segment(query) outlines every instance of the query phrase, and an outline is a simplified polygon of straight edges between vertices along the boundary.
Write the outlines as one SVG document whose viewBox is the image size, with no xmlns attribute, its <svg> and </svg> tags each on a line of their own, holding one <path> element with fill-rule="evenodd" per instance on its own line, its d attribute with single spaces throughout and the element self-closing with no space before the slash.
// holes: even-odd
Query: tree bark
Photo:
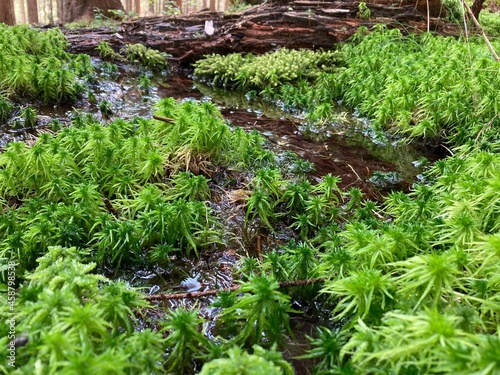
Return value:
<svg viewBox="0 0 500 375">
<path fill-rule="evenodd" d="M 476 20 L 479 20 L 479 15 L 485 1 L 486 0 L 474 0 L 472 6 L 471 5 L 471 10 Z"/>
<path fill-rule="evenodd" d="M 4 23 L 8 25 L 14 25 L 15 23 L 15 18 L 14 14 L 13 1 L 11 0 L 2 0 L 0 3 L 0 23 Z"/>
<path fill-rule="evenodd" d="M 120 0 L 81 0 L 77 1 L 71 0 L 59 0 L 58 5 L 58 14 L 59 22 L 63 23 L 68 23 L 80 19 L 88 19 L 94 17 L 94 9 L 98 7 L 105 16 L 112 16 L 109 10 L 124 10 L 123 6 Z"/>
<path fill-rule="evenodd" d="M 128 13 L 132 11 L 133 10 L 133 6 L 132 2 L 134 1 L 131 0 L 125 0 L 125 11 Z"/>
<path fill-rule="evenodd" d="M 29 0 L 27 1 L 28 13 L 28 22 L 31 24 L 37 24 L 39 23 L 38 10 L 38 1 L 36 0 Z"/>
</svg>

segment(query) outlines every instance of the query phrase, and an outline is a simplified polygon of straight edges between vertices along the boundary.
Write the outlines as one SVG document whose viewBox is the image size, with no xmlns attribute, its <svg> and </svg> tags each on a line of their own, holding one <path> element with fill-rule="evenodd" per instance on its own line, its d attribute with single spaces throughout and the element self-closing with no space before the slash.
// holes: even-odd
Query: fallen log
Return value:
<svg viewBox="0 0 500 375">
<path fill-rule="evenodd" d="M 334 44 L 344 41 L 354 34 L 360 26 L 371 26 L 382 23 L 392 28 L 399 28 L 407 32 L 422 32 L 428 29 L 447 35 L 457 35 L 457 28 L 453 25 L 447 24 L 442 18 L 429 16 L 417 10 L 413 4 L 404 3 L 400 6 L 393 6 L 385 4 L 365 4 L 370 11 L 368 19 L 360 19 L 358 15 L 360 2 L 354 1 L 336 1 L 330 0 L 316 1 L 299 0 L 295 1 L 275 1 L 256 6 L 239 13 L 230 14 L 213 12 L 203 12 L 185 15 L 141 18 L 123 22 L 118 29 L 105 28 L 90 30 L 88 35 L 79 30 L 64 30 L 71 45 L 71 51 L 97 55 L 96 46 L 104 39 L 117 51 L 127 44 L 140 43 L 171 55 L 171 61 L 186 65 L 201 58 L 205 55 L 213 53 L 225 54 L 235 52 L 261 54 L 277 48 L 312 49 L 331 49 Z M 204 33 L 206 21 L 212 21 L 214 26 L 214 34 L 209 36 Z"/>
</svg>

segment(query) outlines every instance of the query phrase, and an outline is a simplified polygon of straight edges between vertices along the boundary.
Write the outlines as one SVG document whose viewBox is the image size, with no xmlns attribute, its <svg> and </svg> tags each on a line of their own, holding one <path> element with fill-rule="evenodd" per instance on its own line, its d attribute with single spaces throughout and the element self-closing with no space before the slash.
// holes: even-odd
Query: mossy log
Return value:
<svg viewBox="0 0 500 375">
<path fill-rule="evenodd" d="M 274 1 L 253 7 L 239 13 L 228 14 L 224 13 L 204 11 L 194 14 L 143 18 L 139 18 L 124 22 L 117 29 L 106 28 L 90 30 L 86 33 L 67 29 L 66 34 L 74 52 L 98 53 L 95 49 L 99 42 L 104 40 L 117 50 L 130 43 L 141 43 L 146 46 L 172 55 L 172 60 L 183 64 L 187 64 L 201 58 L 206 54 L 217 53 L 224 54 L 236 52 L 261 54 L 279 47 L 317 49 L 330 49 L 335 43 L 344 41 L 354 34 L 360 26 L 370 27 L 376 24 L 383 24 L 410 32 L 434 31 L 446 35 L 454 35 L 457 31 L 456 27 L 448 24 L 441 18 L 433 15 L 444 13 L 439 8 L 439 12 L 434 9 L 430 17 L 413 3 L 407 1 L 398 6 L 384 4 L 384 0 L 378 0 L 376 4 L 372 4 L 368 1 L 366 5 L 369 10 L 369 17 L 359 15 L 359 2 L 325 0 L 319 1 L 298 0 L 294 1 Z M 205 21 L 213 21 L 215 32 L 210 36 L 205 33 Z"/>
</svg>

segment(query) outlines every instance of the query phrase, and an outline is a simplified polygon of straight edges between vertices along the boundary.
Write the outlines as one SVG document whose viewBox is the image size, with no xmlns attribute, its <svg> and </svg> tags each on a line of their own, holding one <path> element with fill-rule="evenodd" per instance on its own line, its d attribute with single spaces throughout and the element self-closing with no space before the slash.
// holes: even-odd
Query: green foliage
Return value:
<svg viewBox="0 0 500 375">
<path fill-rule="evenodd" d="M 146 94 L 148 94 L 153 86 L 151 79 L 148 76 L 144 74 L 140 76 L 139 77 L 139 85 L 142 91 Z"/>
<path fill-rule="evenodd" d="M 113 114 L 112 103 L 107 100 L 102 100 L 99 104 L 99 109 L 101 113 L 103 118 L 108 118 Z"/>
<path fill-rule="evenodd" d="M 352 318 L 344 328 L 347 342 L 340 350 L 340 361 L 328 367 L 330 371 L 340 371 L 345 362 L 349 360 L 355 373 L 370 373 L 376 369 L 383 371 L 426 373 L 494 373 L 498 367 L 493 346 L 498 340 L 498 314 L 500 290 L 498 284 L 498 260 L 500 256 L 498 234 L 498 172 L 499 160 L 498 154 L 464 146 L 452 157 L 438 163 L 429 170 L 432 184 L 415 186 L 411 194 L 392 193 L 385 202 L 385 213 L 391 215 L 391 223 L 378 224 L 372 220 L 348 223 L 338 237 L 323 246 L 322 265 L 318 270 L 331 280 L 326 282 L 323 291 L 335 298 L 334 321 L 346 323 L 346 318 Z M 366 203 L 362 203 L 353 213 L 359 212 Z"/>
<path fill-rule="evenodd" d="M 362 30 L 355 36 L 352 42 L 343 46 L 342 51 L 347 68 L 337 73 L 334 88 L 335 96 L 342 98 L 343 102 L 349 106 L 358 108 L 361 114 L 374 119 L 377 128 L 389 127 L 398 132 L 402 132 L 412 137 L 422 137 L 450 136 L 456 142 L 461 143 L 478 136 L 489 137 L 496 137 L 494 129 L 498 119 L 496 115 L 498 106 L 493 98 L 497 97 L 498 77 L 493 59 L 489 58 L 489 52 L 482 41 L 473 39 L 469 42 L 427 34 L 403 36 L 398 29 L 389 30 L 381 26 L 367 36 Z M 466 60 L 462 56 L 470 56 Z"/>
<path fill-rule="evenodd" d="M 301 359 L 309 359 L 318 358 L 322 360 L 315 368 L 318 373 L 325 372 L 342 366 L 342 362 L 340 357 L 341 351 L 345 344 L 346 344 L 348 335 L 344 332 L 339 330 L 333 330 L 323 327 L 318 327 L 316 331 L 318 336 L 316 338 L 308 336 L 307 337 L 313 347 L 306 352 L 306 354 L 299 357 Z"/>
<path fill-rule="evenodd" d="M 205 177 L 201 175 L 196 176 L 189 172 L 181 172 L 172 178 L 172 181 L 174 185 L 168 194 L 170 199 L 177 199 L 179 198 L 191 200 L 205 200 L 210 198 L 210 190 L 208 184 L 209 180 Z"/>
<path fill-rule="evenodd" d="M 500 18 L 497 12 L 491 12 L 485 9 L 486 10 L 482 10 L 479 16 L 479 21 L 481 25 L 487 34 L 491 36 L 496 37 L 500 36 Z"/>
<path fill-rule="evenodd" d="M 361 2 L 358 4 L 358 8 L 357 17 L 363 20 L 367 20 L 370 19 L 371 15 L 371 11 L 370 10 L 367 6 L 365 2 Z"/>
<path fill-rule="evenodd" d="M 267 276 L 263 274 L 259 276 L 254 274 L 250 276 L 248 282 L 243 282 L 237 292 L 237 296 L 234 305 L 224 310 L 221 317 L 223 324 L 234 324 L 242 327 L 234 339 L 237 343 L 244 343 L 246 342 L 264 344 L 269 346 L 277 342 L 282 343 L 285 331 L 290 332 L 289 319 L 289 313 L 293 311 L 290 306 L 290 297 L 278 291 L 279 286 L 275 279 L 271 276 Z"/>
<path fill-rule="evenodd" d="M 25 96 L 37 98 L 47 103 L 72 103 L 85 90 L 85 86 L 79 81 L 93 73 L 93 68 L 89 57 L 82 55 L 71 55 L 66 52 L 68 45 L 64 36 L 60 30 L 52 29 L 40 32 L 27 26 L 12 26 L 0 25 L 0 89 L 7 97 L 16 96 Z"/>
<path fill-rule="evenodd" d="M 275 363 L 275 361 L 266 358 L 268 351 L 256 345 L 254 348 L 254 353 L 250 354 L 235 346 L 231 348 L 227 351 L 228 358 L 223 358 L 215 359 L 205 364 L 199 374 L 202 375 L 257 375 L 261 374 L 278 375 L 292 375 L 294 373 L 289 364 L 282 360 L 280 361 L 286 363 L 285 367 L 280 367 L 279 363 Z M 272 352 L 277 354 L 280 358 L 280 353 Z"/>
<path fill-rule="evenodd" d="M 12 109 L 12 106 L 7 99 L 0 95 L 0 123 L 4 123 L 10 118 Z"/>
<path fill-rule="evenodd" d="M 26 107 L 21 113 L 21 116 L 24 117 L 24 121 L 25 127 L 27 127 L 33 129 L 36 127 L 38 121 L 38 117 L 34 109 L 30 107 Z"/>
<path fill-rule="evenodd" d="M 96 48 L 99 52 L 100 56 L 107 58 L 118 60 L 122 60 L 123 59 L 119 53 L 115 52 L 109 43 L 105 41 L 101 41 Z"/>
<path fill-rule="evenodd" d="M 473 346 L 467 341 L 471 338 L 457 327 L 457 317 L 449 314 L 444 315 L 435 310 L 425 310 L 416 315 L 407 315 L 396 312 L 389 313 L 384 317 L 383 324 L 379 329 L 371 329 L 360 321 L 357 331 L 343 349 L 343 353 L 347 353 L 356 348 L 364 348 L 355 352 L 352 359 L 355 366 L 359 372 L 369 371 L 376 366 L 391 368 L 397 373 L 410 369 L 428 373 L 441 373 L 441 366 L 443 359 L 447 358 L 453 352 L 456 345 Z M 475 370 L 468 368 L 471 372 Z"/>
<path fill-rule="evenodd" d="M 132 326 L 136 324 L 135 310 L 148 306 L 140 294 L 123 282 L 115 282 L 91 273 L 96 264 L 82 264 L 82 257 L 87 257 L 85 253 L 74 248 L 49 247 L 48 252 L 38 260 L 39 265 L 20 288 L 15 310 L 16 332 L 28 336 L 27 345 L 16 349 L 16 365 L 15 374 L 34 373 L 41 371 L 45 373 L 81 373 L 83 364 L 86 372 L 99 373 L 115 373 L 132 374 L 138 371 L 155 372 L 161 370 L 163 340 L 160 334 L 147 330 L 140 332 L 132 330 Z M 2 314 L 8 314 L 8 306 L 5 302 L 6 294 L 2 292 Z M 3 358 L 0 367 L 7 363 Z"/>
<path fill-rule="evenodd" d="M 167 313 L 166 318 L 163 324 L 163 330 L 168 333 L 165 341 L 167 346 L 170 350 L 169 356 L 167 360 L 168 371 L 182 374 L 193 357 L 200 354 L 207 343 L 207 338 L 200 332 L 199 328 L 203 320 L 198 317 L 198 310 L 187 310 L 180 307 L 175 310 L 171 310 Z"/>
<path fill-rule="evenodd" d="M 463 23 L 464 19 L 464 8 L 461 2 L 457 0 L 444 0 L 443 2 L 443 6 L 445 7 L 447 14 L 446 18 L 452 22 L 459 23 L 459 24 Z"/>
<path fill-rule="evenodd" d="M 100 56 L 113 60 L 134 62 L 139 64 L 144 67 L 157 70 L 168 69 L 169 65 L 167 59 L 170 55 L 146 47 L 142 44 L 129 44 L 119 51 L 119 53 L 114 50 L 109 43 L 102 40 L 96 48 L 99 52 Z"/>
<path fill-rule="evenodd" d="M 273 87 L 289 82 L 298 81 L 302 79 L 311 79 L 317 76 L 319 72 L 332 69 L 340 60 L 339 53 L 327 51 L 317 52 L 306 50 L 301 51 L 282 49 L 258 56 L 250 54 L 243 57 L 239 54 L 232 54 L 225 56 L 213 54 L 195 63 L 195 75 L 200 78 L 211 79 L 213 85 L 236 85 L 243 89 L 263 89 L 268 86 Z"/>
<path fill-rule="evenodd" d="M 141 44 L 129 44 L 120 52 L 125 55 L 126 59 L 133 62 L 137 62 L 143 66 L 153 69 L 164 69 L 168 67 L 168 63 L 166 59 L 169 55 L 165 53 L 162 53 L 156 50 L 148 48 Z"/>
<path fill-rule="evenodd" d="M 389 277 L 381 273 L 380 270 L 368 270 L 352 271 L 348 277 L 338 279 L 328 283 L 324 287 L 323 292 L 331 294 L 339 299 L 335 307 L 336 319 L 340 319 L 347 316 L 371 320 L 380 318 L 390 305 L 394 297 L 392 294 L 393 285 Z"/>
<path fill-rule="evenodd" d="M 20 142 L 9 143 L 0 157 L 0 196 L 23 202 L 19 207 L 12 207 L 0 214 L 2 233 L 0 244 L 0 256 L 10 257 L 19 263 L 18 274 L 34 267 L 36 258 L 44 254 L 49 246 L 55 245 L 91 248 L 98 265 L 128 266 L 138 261 L 159 262 L 172 248 L 189 254 L 221 242 L 221 230 L 205 202 L 211 195 L 208 179 L 199 173 L 200 169 L 209 171 L 218 165 L 239 164 L 243 158 L 263 152 L 260 137 L 240 131 L 230 131 L 213 104 L 188 102 L 179 105 L 166 98 L 159 106 L 159 113 L 175 118 L 177 123 L 172 126 L 154 125 L 154 120 L 140 120 L 138 128 L 134 129 L 135 124 L 117 120 L 103 126 L 90 116 L 79 113 L 72 120 L 73 126 L 64 129 L 57 135 L 43 134 L 31 148 Z M 166 168 L 189 170 L 166 177 Z M 252 150 L 245 152 L 247 146 Z"/>
</svg>

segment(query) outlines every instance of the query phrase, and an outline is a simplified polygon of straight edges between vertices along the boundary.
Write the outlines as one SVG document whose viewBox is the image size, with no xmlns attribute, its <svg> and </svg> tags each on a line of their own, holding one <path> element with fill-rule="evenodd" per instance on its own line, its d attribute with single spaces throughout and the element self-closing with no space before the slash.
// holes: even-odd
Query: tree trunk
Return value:
<svg viewBox="0 0 500 375">
<path fill-rule="evenodd" d="M 479 15 L 485 1 L 486 0 L 474 0 L 472 6 L 471 5 L 471 10 L 474 16 L 478 21 L 479 19 Z"/>
<path fill-rule="evenodd" d="M 39 23 L 38 10 L 38 1 L 36 0 L 29 0 L 27 1 L 28 13 L 28 22 L 31 24 L 37 24 Z"/>
<path fill-rule="evenodd" d="M 135 0 L 135 13 L 140 16 L 141 14 L 141 0 Z"/>
<path fill-rule="evenodd" d="M 125 0 L 125 9 L 126 13 L 128 13 L 132 11 L 133 10 L 133 6 L 132 2 L 134 1 L 130 0 Z"/>
<path fill-rule="evenodd" d="M 15 24 L 15 20 L 13 4 L 12 0 L 2 0 L 0 3 L 0 23 L 4 23 L 8 25 L 13 25 Z"/>
<path fill-rule="evenodd" d="M 18 2 L 18 3 L 20 7 L 20 22 L 21 24 L 25 24 L 27 23 L 26 14 L 25 6 L 25 2 L 26 1 L 22 0 Z"/>
<path fill-rule="evenodd" d="M 77 1 L 71 0 L 59 0 L 58 5 L 58 14 L 59 22 L 68 23 L 80 19 L 88 19 L 94 17 L 94 9 L 98 7 L 105 16 L 112 16 L 109 10 L 124 10 L 123 6 L 120 0 L 81 0 Z"/>
</svg>

